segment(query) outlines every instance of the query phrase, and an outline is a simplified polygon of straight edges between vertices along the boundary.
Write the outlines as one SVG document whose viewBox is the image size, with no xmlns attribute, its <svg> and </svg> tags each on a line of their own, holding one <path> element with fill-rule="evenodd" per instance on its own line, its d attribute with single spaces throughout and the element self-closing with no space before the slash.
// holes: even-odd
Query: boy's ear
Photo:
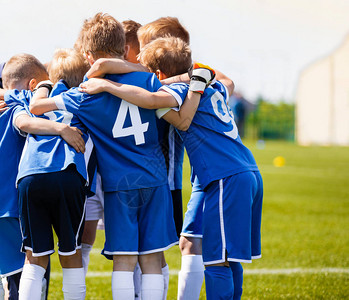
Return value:
<svg viewBox="0 0 349 300">
<path fill-rule="evenodd" d="M 156 73 L 156 75 L 159 80 L 163 80 L 167 78 L 167 76 L 160 70 L 156 70 L 155 75 Z"/>
<path fill-rule="evenodd" d="M 31 91 L 33 91 L 36 87 L 38 83 L 37 79 L 36 78 L 32 78 L 29 82 L 28 85 L 28 89 Z"/>
<path fill-rule="evenodd" d="M 84 52 L 83 54 L 84 58 L 88 61 L 88 63 L 92 66 L 95 61 L 95 60 L 92 55 L 91 52 Z"/>
<path fill-rule="evenodd" d="M 127 60 L 128 58 L 130 47 L 129 45 L 125 45 L 125 50 L 124 59 Z"/>
</svg>

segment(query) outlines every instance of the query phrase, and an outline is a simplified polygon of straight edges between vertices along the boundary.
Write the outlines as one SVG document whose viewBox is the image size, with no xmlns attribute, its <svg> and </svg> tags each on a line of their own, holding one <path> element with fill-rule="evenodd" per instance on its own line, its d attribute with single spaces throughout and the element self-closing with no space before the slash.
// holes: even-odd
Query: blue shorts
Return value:
<svg viewBox="0 0 349 300">
<path fill-rule="evenodd" d="M 185 215 L 182 229 L 181 236 L 188 237 L 202 238 L 202 222 L 203 208 L 205 193 L 202 189 L 196 177 L 193 183 L 191 197 L 188 203 L 187 208 Z"/>
<path fill-rule="evenodd" d="M 20 272 L 22 269 L 24 264 L 25 254 L 21 252 L 22 237 L 21 235 L 19 219 L 11 217 L 0 218 L 0 275 L 5 276 L 9 276 L 16 273 Z"/>
<path fill-rule="evenodd" d="M 62 171 L 49 173 L 30 175 L 23 178 L 18 184 L 19 198 L 19 208 L 23 239 L 22 251 L 29 250 L 33 252 L 33 256 L 39 256 L 54 254 L 54 243 L 52 227 L 53 227 L 58 238 L 59 244 L 58 253 L 61 255 L 72 255 L 76 253 L 76 249 L 81 249 L 81 239 L 84 223 L 85 200 L 84 181 L 74 167 L 69 167 Z"/>
<path fill-rule="evenodd" d="M 251 259 L 261 258 L 261 235 L 260 233 L 263 197 L 263 187 L 262 178 L 259 172 L 243 172 L 211 183 L 206 190 L 203 218 L 203 260 L 205 265 L 220 263 L 224 262 L 227 254 L 227 260 L 235 262 L 251 262 Z"/>
<path fill-rule="evenodd" d="M 173 210 L 170 190 L 167 184 L 157 187 L 139 189 L 135 190 L 111 192 L 105 192 L 105 245 L 102 252 L 108 259 L 112 259 L 112 255 L 141 255 L 163 251 L 169 248 L 178 242 L 173 216 Z"/>
</svg>

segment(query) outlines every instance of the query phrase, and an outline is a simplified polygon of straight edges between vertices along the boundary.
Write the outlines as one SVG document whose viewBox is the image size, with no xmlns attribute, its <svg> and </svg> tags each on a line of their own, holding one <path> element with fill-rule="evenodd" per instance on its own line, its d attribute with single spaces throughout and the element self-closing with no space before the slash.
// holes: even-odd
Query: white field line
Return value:
<svg viewBox="0 0 349 300">
<path fill-rule="evenodd" d="M 258 269 L 244 270 L 244 275 L 279 275 L 300 274 L 313 274 L 328 273 L 349 274 L 349 268 L 291 268 L 287 269 Z M 111 272 L 99 272 L 87 271 L 87 277 L 111 277 Z M 62 272 L 51 272 L 51 278 L 57 278 L 62 277 Z M 174 269 L 175 270 L 170 270 L 170 275 L 177 276 L 179 271 Z"/>
</svg>

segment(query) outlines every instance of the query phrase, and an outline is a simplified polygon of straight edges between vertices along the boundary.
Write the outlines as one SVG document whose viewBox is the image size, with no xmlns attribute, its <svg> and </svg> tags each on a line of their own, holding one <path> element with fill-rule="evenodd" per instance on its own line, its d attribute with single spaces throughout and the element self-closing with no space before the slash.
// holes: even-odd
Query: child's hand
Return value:
<svg viewBox="0 0 349 300">
<path fill-rule="evenodd" d="M 107 82 L 105 79 L 97 78 L 92 78 L 80 84 L 79 89 L 80 92 L 82 92 L 90 94 L 95 94 L 100 93 L 106 91 L 105 88 L 105 86 Z"/>
<path fill-rule="evenodd" d="M 85 143 L 82 137 L 82 132 L 76 127 L 71 127 L 67 125 L 68 126 L 64 126 L 60 134 L 63 139 L 78 152 L 80 152 L 84 153 L 85 151 Z"/>
<path fill-rule="evenodd" d="M 4 102 L 6 101 L 0 100 L 0 113 L 1 113 L 7 110 L 8 108 L 6 103 Z"/>
</svg>

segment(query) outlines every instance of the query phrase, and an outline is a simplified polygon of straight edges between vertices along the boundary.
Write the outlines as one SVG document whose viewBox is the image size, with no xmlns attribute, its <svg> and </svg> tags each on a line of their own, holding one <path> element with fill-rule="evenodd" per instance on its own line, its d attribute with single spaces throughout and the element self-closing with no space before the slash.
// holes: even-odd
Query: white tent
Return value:
<svg viewBox="0 0 349 300">
<path fill-rule="evenodd" d="M 309 145 L 313 144 L 320 145 L 338 145 L 349 146 L 349 37 L 348 35 L 343 44 L 336 50 L 328 56 L 308 66 L 300 75 L 296 97 L 296 138 L 298 143 L 302 145 Z"/>
</svg>

